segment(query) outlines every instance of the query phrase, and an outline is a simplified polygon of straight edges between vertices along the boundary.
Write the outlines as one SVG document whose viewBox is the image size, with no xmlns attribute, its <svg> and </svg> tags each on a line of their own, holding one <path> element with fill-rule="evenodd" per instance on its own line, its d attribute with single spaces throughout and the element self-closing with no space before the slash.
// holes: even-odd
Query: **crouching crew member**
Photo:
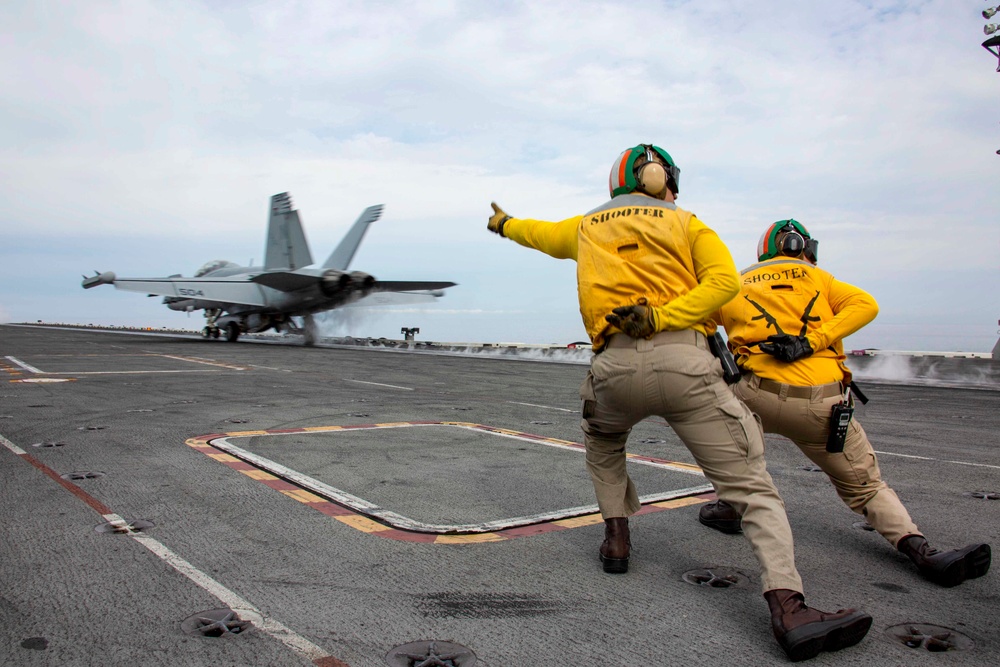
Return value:
<svg viewBox="0 0 1000 667">
<path fill-rule="evenodd" d="M 765 432 L 785 436 L 826 473 L 842 500 L 903 554 L 910 558 L 924 577 L 946 588 L 985 574 L 991 565 L 991 548 L 986 543 L 948 551 L 938 551 L 930 546 L 893 490 L 881 478 L 876 455 L 862 427 L 853 416 L 853 397 L 850 393 L 851 374 L 845 364 L 842 339 L 871 322 L 879 311 L 875 300 L 863 290 L 840 281 L 816 266 L 818 244 L 800 222 L 784 219 L 769 226 L 758 243 L 758 263 L 742 271 L 740 295 L 725 305 L 717 316 L 725 328 L 743 377 L 733 390 L 760 418 Z M 702 507 L 699 516 L 701 523 L 725 532 L 740 532 L 742 511 L 724 499 Z"/>
<path fill-rule="evenodd" d="M 665 150 L 648 144 L 625 150 L 614 163 L 610 177 L 611 199 L 584 215 L 557 222 L 511 218 L 494 203 L 488 230 L 554 257 L 576 260 L 580 312 L 596 353 L 581 390 L 587 466 L 605 524 L 605 538 L 598 551 L 605 573 L 626 573 L 630 556 L 629 516 L 641 508 L 637 491 L 626 470 L 626 441 L 634 424 L 652 415 L 664 417 L 685 444 L 721 497 L 743 515 L 743 527 L 761 567 L 764 595 L 770 608 L 774 635 L 793 662 L 856 644 L 865 636 L 873 620 L 866 613 L 850 609 L 828 614 L 805 606 L 801 580 L 794 562 L 792 535 L 779 494 L 765 468 L 762 431 L 752 414 L 729 390 L 705 337 L 716 330 L 710 316 L 739 292 L 738 276 L 730 253 L 718 236 L 694 215 L 675 206 L 679 170 Z"/>
</svg>

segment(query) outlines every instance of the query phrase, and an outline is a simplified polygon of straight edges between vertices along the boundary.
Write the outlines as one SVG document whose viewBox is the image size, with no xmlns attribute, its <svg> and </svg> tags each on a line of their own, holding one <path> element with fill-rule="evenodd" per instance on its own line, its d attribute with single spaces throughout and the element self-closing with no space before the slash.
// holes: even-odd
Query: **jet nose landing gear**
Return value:
<svg viewBox="0 0 1000 667">
<path fill-rule="evenodd" d="M 220 336 L 220 330 L 216 323 L 222 313 L 221 309 L 207 308 L 203 311 L 206 319 L 206 326 L 203 328 L 202 333 L 203 338 L 210 339 L 218 339 Z"/>
</svg>

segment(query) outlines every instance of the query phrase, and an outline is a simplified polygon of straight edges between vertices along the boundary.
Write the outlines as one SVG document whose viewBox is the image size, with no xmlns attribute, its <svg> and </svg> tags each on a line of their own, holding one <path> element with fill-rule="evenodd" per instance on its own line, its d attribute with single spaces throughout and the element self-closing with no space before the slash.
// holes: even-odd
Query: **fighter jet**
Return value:
<svg viewBox="0 0 1000 667">
<path fill-rule="evenodd" d="M 395 293 L 396 301 L 431 301 L 444 295 L 443 289 L 457 285 L 452 282 L 424 281 L 379 281 L 374 276 L 348 268 L 370 224 L 381 218 L 383 207 L 379 205 L 366 208 L 326 261 L 315 267 L 297 210 L 293 208 L 288 192 L 272 196 L 263 267 L 247 267 L 223 260 L 210 261 L 201 267 L 193 277 L 171 276 L 163 278 L 119 278 L 112 272 L 98 272 L 93 276 L 84 276 L 82 287 L 86 289 L 110 283 L 118 289 L 145 293 L 151 296 L 164 296 L 163 304 L 172 310 L 184 312 L 203 310 L 207 321 L 202 333 L 205 338 L 219 338 L 224 331 L 226 341 L 235 342 L 241 334 L 273 330 L 303 335 L 306 345 L 314 345 L 319 338 L 314 314 L 357 302 L 376 293 Z M 301 318 L 301 325 L 292 318 Z"/>
</svg>

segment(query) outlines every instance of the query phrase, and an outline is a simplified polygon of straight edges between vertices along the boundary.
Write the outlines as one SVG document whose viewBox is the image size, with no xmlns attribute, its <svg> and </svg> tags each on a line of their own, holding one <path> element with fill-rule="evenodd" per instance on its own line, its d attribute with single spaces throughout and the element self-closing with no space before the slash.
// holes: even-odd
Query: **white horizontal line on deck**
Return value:
<svg viewBox="0 0 1000 667">
<path fill-rule="evenodd" d="M 393 388 L 402 390 L 413 391 L 414 389 L 410 387 L 406 387 L 388 384 L 373 382 L 363 381 L 351 379 L 346 379 L 346 381 L 364 384 Z"/>
<path fill-rule="evenodd" d="M 911 455 L 891 452 L 875 451 L 875 453 L 879 455 L 894 456 L 919 460 L 934 462 L 949 463 L 953 464 L 996 469 L 1000 469 L 1000 466 L 996 465 L 968 462 L 962 461 L 938 459 L 916 455 Z"/>
<path fill-rule="evenodd" d="M 508 401 L 508 403 L 532 407 L 539 407 L 539 408 L 555 410 L 574 413 L 578 411 L 574 409 L 568 409 L 557 407 L 534 404 L 521 402 Z"/>
</svg>

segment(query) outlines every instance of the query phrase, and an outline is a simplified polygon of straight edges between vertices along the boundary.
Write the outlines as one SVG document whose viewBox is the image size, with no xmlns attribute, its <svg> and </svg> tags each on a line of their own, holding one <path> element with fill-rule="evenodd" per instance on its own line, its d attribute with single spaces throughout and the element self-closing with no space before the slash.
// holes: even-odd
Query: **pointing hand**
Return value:
<svg viewBox="0 0 1000 667">
<path fill-rule="evenodd" d="M 489 219 L 487 227 L 489 231 L 504 236 L 503 229 L 505 223 L 512 217 L 508 215 L 494 202 L 490 202 L 494 212 L 493 214 Z"/>
</svg>

